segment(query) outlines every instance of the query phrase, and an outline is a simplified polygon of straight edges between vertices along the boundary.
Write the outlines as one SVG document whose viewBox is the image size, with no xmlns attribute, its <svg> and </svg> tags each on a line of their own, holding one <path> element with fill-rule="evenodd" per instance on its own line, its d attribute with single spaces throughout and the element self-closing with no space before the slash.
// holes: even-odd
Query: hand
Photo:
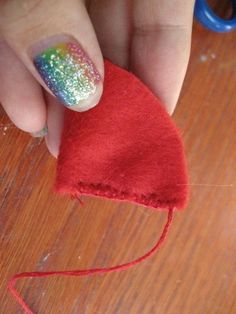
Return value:
<svg viewBox="0 0 236 314">
<path fill-rule="evenodd" d="M 189 57 L 191 38 L 194 0 L 87 0 L 1 0 L 0 8 L 0 100 L 6 112 L 14 124 L 22 130 L 32 133 L 36 136 L 44 135 L 46 125 L 49 130 L 45 138 L 49 151 L 57 157 L 63 121 L 64 105 L 73 110 L 80 111 L 88 110 L 99 102 L 102 93 L 104 72 L 103 65 L 103 56 L 108 58 L 117 64 L 134 72 L 162 100 L 170 114 L 174 111 L 186 71 Z"/>
</svg>

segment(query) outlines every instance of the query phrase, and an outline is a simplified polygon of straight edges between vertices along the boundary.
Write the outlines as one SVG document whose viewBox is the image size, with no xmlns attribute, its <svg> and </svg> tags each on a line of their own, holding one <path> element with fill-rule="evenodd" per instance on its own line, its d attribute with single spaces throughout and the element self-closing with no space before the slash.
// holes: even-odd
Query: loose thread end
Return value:
<svg viewBox="0 0 236 314">
<path fill-rule="evenodd" d="M 88 276 L 96 274 L 108 273 L 112 272 L 125 270 L 146 260 L 152 256 L 163 244 L 167 237 L 170 226 L 173 220 L 173 216 L 174 208 L 169 208 L 167 220 L 165 224 L 161 234 L 158 240 L 154 246 L 146 253 L 140 257 L 132 261 L 114 266 L 106 268 L 97 268 L 81 270 L 61 271 L 39 272 L 26 272 L 17 274 L 10 279 L 7 286 L 9 290 L 12 295 L 16 300 L 20 306 L 24 309 L 27 314 L 34 314 L 30 309 L 26 302 L 23 299 L 16 289 L 15 286 L 16 281 L 21 278 L 41 277 L 58 276 Z"/>
<path fill-rule="evenodd" d="M 77 201 L 81 204 L 79 205 L 82 205 L 83 207 L 84 203 L 81 199 L 81 195 L 76 193 L 77 194 L 73 194 L 72 198 L 73 198 L 77 200 L 79 200 Z"/>
</svg>

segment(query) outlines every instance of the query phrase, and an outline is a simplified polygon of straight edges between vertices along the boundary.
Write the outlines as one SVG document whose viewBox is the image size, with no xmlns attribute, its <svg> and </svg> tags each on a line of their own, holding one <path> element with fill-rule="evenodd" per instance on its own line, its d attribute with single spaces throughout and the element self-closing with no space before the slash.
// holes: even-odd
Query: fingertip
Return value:
<svg viewBox="0 0 236 314">
<path fill-rule="evenodd" d="M 43 127 L 43 128 L 36 132 L 31 133 L 31 136 L 37 138 L 42 138 L 46 136 L 48 132 L 48 129 L 46 125 Z"/>
<path fill-rule="evenodd" d="M 79 112 L 83 112 L 91 109 L 98 105 L 100 100 L 102 96 L 103 90 L 103 84 L 100 82 L 97 86 L 95 93 L 89 96 L 89 98 L 84 100 L 81 100 L 78 105 L 68 107 L 68 109 Z"/>
<path fill-rule="evenodd" d="M 67 35 L 56 35 L 48 38 L 36 44 L 31 48 L 33 61 L 36 70 L 39 75 L 39 79 L 43 86 L 53 95 L 57 98 L 58 102 L 62 103 L 66 107 L 72 110 L 79 111 L 85 111 L 93 107 L 98 103 L 102 93 L 102 88 L 103 68 L 101 56 L 95 58 L 95 61 L 91 59 L 87 50 L 74 37 Z"/>
<path fill-rule="evenodd" d="M 170 104 L 165 106 L 167 112 L 171 117 L 174 113 L 177 105 L 175 102 L 174 104 Z"/>
<path fill-rule="evenodd" d="M 64 106 L 59 103 L 56 98 L 45 92 L 45 97 L 48 111 L 47 112 L 47 119 L 48 133 L 45 137 L 46 147 L 47 145 L 48 150 L 53 157 L 57 158 L 59 151 L 64 121 L 64 110 L 65 110 Z"/>
<path fill-rule="evenodd" d="M 1 42 L 0 75 L 1 88 L 0 89 L 0 95 L 3 108 L 13 123 L 20 129 L 28 133 L 38 133 L 46 126 L 46 107 L 45 102 L 40 85 L 34 80 L 32 76 L 10 48 L 5 42 Z"/>
<path fill-rule="evenodd" d="M 45 135 L 41 135 L 46 132 L 45 126 L 46 122 L 46 118 L 42 115 L 33 115 L 30 111 L 28 114 L 24 115 L 17 114 L 13 115 L 9 114 L 6 109 L 7 114 L 8 114 L 12 121 L 16 126 L 17 127 L 23 131 L 31 134 L 32 136 L 37 137 L 41 137 Z"/>
<path fill-rule="evenodd" d="M 45 142 L 49 152 L 54 158 L 57 158 L 59 154 L 59 148 L 58 144 L 52 141 L 50 141 L 50 139 L 48 135 L 46 135 L 45 138 Z"/>
</svg>

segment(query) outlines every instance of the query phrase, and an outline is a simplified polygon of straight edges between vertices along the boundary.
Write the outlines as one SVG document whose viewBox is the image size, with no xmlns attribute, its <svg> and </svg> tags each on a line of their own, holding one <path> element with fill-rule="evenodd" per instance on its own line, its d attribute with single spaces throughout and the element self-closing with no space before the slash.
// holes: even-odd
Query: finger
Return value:
<svg viewBox="0 0 236 314">
<path fill-rule="evenodd" d="M 40 83 L 46 89 L 58 98 L 58 100 L 67 106 L 71 109 L 81 111 L 89 109 L 97 104 L 102 93 L 103 61 L 99 46 L 93 28 L 82 0 L 63 0 L 59 1 L 51 0 L 28 0 L 24 1 L 12 0 L 0 2 L 0 28 L 5 39 L 32 74 Z"/>
<path fill-rule="evenodd" d="M 64 107 L 58 102 L 56 98 L 47 93 L 45 93 L 45 97 L 47 104 L 47 122 L 48 132 L 45 138 L 46 142 L 46 144 L 50 153 L 55 157 L 57 157 L 59 152 L 59 148 L 61 139 L 61 135 L 63 127 L 64 115 Z"/>
<path fill-rule="evenodd" d="M 129 58 L 129 49 L 131 29 L 130 16 L 130 0 L 118 0 L 114 1 L 106 0 L 96 0 L 91 2 L 89 8 L 88 7 L 90 17 L 93 23 L 99 42 L 102 52 L 104 56 L 118 65 L 124 68 L 128 68 Z"/>
<path fill-rule="evenodd" d="M 186 71 L 189 58 L 191 39 L 192 23 L 194 0 L 177 0 L 174 5 L 172 0 L 151 0 L 145 1 L 139 0 L 135 0 L 133 4 L 133 25 L 134 29 L 131 47 L 132 61 L 132 69 L 153 91 L 165 104 L 168 112 L 172 114 L 177 102 Z"/>
<path fill-rule="evenodd" d="M 0 100 L 8 116 L 17 127 L 27 132 L 36 133 L 44 129 L 46 122 L 46 111 L 45 104 L 40 85 L 34 80 L 32 76 L 21 62 L 7 45 L 4 41 L 0 41 Z"/>
</svg>

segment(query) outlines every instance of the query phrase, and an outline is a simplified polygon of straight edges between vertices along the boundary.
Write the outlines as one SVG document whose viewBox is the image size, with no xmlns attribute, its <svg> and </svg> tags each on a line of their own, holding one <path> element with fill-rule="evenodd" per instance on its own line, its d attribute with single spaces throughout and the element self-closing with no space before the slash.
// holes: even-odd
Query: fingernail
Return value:
<svg viewBox="0 0 236 314">
<path fill-rule="evenodd" d="M 93 94 L 95 93 L 97 85 L 101 79 L 101 77 L 91 59 L 89 58 L 80 45 L 74 42 L 62 42 L 50 47 L 36 55 L 34 58 L 34 65 L 45 83 L 55 96 L 65 105 L 69 107 L 79 105 L 80 101 L 86 100 Z"/>
<path fill-rule="evenodd" d="M 37 132 L 32 133 L 30 134 L 34 137 L 40 138 L 41 137 L 45 137 L 43 136 L 47 135 L 48 131 L 48 129 L 46 125 L 43 129 Z"/>
</svg>

